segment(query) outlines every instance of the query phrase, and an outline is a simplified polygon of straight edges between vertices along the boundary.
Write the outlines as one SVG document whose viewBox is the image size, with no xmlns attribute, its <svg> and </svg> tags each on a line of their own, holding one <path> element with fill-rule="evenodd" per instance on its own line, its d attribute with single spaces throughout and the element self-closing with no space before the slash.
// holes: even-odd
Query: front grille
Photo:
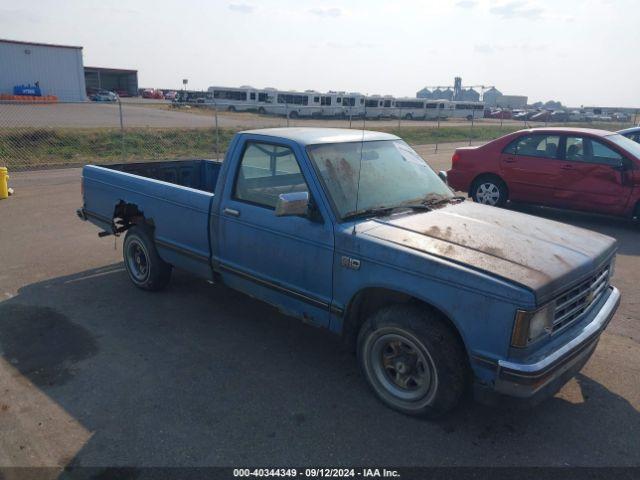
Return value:
<svg viewBox="0 0 640 480">
<path fill-rule="evenodd" d="M 556 300 L 556 305 L 552 332 L 556 332 L 566 327 L 580 318 L 604 293 L 609 283 L 609 278 L 610 266 L 607 265 L 583 282 L 560 295 Z"/>
</svg>

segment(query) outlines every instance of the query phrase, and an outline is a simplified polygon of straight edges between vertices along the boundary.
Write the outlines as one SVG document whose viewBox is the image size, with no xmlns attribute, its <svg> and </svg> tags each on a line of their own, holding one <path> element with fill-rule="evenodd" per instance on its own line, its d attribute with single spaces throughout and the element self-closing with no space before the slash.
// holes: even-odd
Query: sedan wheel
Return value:
<svg viewBox="0 0 640 480">
<path fill-rule="evenodd" d="M 479 184 L 476 190 L 474 199 L 479 203 L 485 204 L 493 206 L 497 205 L 500 201 L 500 191 L 499 187 L 495 184 L 491 182 L 484 182 Z"/>
</svg>

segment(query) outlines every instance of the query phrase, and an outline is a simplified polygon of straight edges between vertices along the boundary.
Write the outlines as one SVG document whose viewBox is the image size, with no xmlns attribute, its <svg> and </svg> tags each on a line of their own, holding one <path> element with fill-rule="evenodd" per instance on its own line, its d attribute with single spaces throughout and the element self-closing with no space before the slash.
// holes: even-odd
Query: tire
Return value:
<svg viewBox="0 0 640 480">
<path fill-rule="evenodd" d="M 158 254 L 155 244 L 148 230 L 139 226 L 134 226 L 128 230 L 124 241 L 123 250 L 123 254 L 125 266 L 130 279 L 136 286 L 144 290 L 157 291 L 166 287 L 171 278 L 172 266 L 162 260 Z"/>
<path fill-rule="evenodd" d="M 471 115 L 467 115 L 466 118 L 466 120 L 471 121 L 473 120 L 473 116 Z"/>
<path fill-rule="evenodd" d="M 413 118 L 412 114 L 409 113 L 404 116 L 405 121 L 406 120 L 412 120 Z"/>
<path fill-rule="evenodd" d="M 228 113 L 229 112 L 236 112 L 236 110 L 235 106 L 232 105 L 227 108 Z"/>
<path fill-rule="evenodd" d="M 288 115 L 290 119 L 295 119 L 299 117 L 298 112 L 294 110 L 294 111 L 289 112 L 289 115 Z"/>
<path fill-rule="evenodd" d="M 266 113 L 266 109 L 265 111 L 264 107 L 259 107 L 258 110 L 258 114 L 263 115 Z"/>
<path fill-rule="evenodd" d="M 379 399 L 388 406 L 407 415 L 435 418 L 452 410 L 459 402 L 467 386 L 468 370 L 464 349 L 452 331 L 438 316 L 426 309 L 411 305 L 398 304 L 382 308 L 369 317 L 360 329 L 357 344 L 357 354 L 359 363 L 366 380 Z"/>
<path fill-rule="evenodd" d="M 508 189 L 505 183 L 498 177 L 494 175 L 488 175 L 480 177 L 474 181 L 469 192 L 474 202 L 492 206 L 503 207 L 506 203 L 508 199 Z"/>
</svg>

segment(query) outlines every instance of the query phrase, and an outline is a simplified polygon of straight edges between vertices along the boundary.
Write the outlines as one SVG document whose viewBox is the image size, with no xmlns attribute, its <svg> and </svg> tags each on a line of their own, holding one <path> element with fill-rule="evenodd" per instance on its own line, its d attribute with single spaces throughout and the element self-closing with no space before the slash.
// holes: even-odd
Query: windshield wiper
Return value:
<svg viewBox="0 0 640 480">
<path fill-rule="evenodd" d="M 403 204 L 392 207 L 381 207 L 366 209 L 358 211 L 349 212 L 343 216 L 343 219 L 347 219 L 379 216 L 388 215 L 396 211 L 404 209 L 409 209 L 423 211 L 430 211 L 432 210 L 431 206 L 423 204 Z"/>
</svg>

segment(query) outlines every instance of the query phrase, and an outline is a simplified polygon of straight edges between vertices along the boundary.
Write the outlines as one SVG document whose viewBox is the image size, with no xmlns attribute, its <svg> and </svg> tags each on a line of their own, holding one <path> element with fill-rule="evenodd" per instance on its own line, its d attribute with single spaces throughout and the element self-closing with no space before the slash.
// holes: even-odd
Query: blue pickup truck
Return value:
<svg viewBox="0 0 640 480">
<path fill-rule="evenodd" d="M 502 209 L 476 204 L 455 196 L 444 180 L 399 137 L 379 132 L 318 128 L 287 128 L 246 131 L 234 136 L 224 162 L 201 160 L 155 162 L 83 167 L 83 205 L 77 215 L 103 229 L 98 235 L 126 234 L 123 246 L 124 264 L 134 286 L 158 291 L 168 284 L 174 266 L 216 283 L 222 283 L 277 306 L 281 311 L 341 335 L 356 352 L 363 374 L 373 391 L 384 403 L 406 414 L 432 417 L 451 410 L 470 386 L 481 401 L 492 401 L 508 395 L 532 404 L 554 393 L 586 363 L 619 303 L 620 292 L 610 284 L 616 252 L 616 240 L 587 230 Z"/>
</svg>

